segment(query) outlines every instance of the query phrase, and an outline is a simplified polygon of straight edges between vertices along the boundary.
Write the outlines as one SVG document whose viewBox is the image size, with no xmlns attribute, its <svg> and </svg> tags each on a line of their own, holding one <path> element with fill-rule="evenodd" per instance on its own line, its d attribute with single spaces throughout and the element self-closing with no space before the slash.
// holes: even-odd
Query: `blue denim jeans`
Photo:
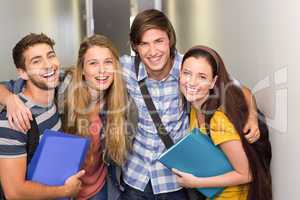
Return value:
<svg viewBox="0 0 300 200">
<path fill-rule="evenodd" d="M 150 181 L 143 192 L 135 189 L 124 183 L 124 186 L 125 190 L 121 195 L 121 200 L 188 200 L 187 194 L 186 194 L 185 190 L 182 189 L 178 191 L 160 194 L 154 195 L 152 189 Z"/>
<path fill-rule="evenodd" d="M 108 200 L 107 195 L 108 197 L 107 188 L 107 183 L 105 183 L 105 184 L 101 190 L 97 193 L 96 194 L 96 195 L 88 199 L 91 200 Z"/>
</svg>

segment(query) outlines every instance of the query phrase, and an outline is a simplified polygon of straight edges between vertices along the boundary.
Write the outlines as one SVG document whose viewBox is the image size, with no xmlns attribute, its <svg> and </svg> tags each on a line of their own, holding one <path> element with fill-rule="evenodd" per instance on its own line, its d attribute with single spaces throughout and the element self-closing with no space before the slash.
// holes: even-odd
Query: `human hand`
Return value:
<svg viewBox="0 0 300 200">
<path fill-rule="evenodd" d="M 245 137 L 249 143 L 253 143 L 259 139 L 260 137 L 260 131 L 259 129 L 257 115 L 251 114 L 250 114 L 245 126 L 243 130 L 244 133 L 246 134 Z"/>
<path fill-rule="evenodd" d="M 18 96 L 14 94 L 11 94 L 7 97 L 6 102 L 6 106 L 7 112 L 8 122 L 11 128 L 18 130 L 22 132 L 27 132 L 30 128 L 30 120 L 32 120 L 32 114 L 29 108 L 27 108 L 24 104 L 19 98 Z"/>
<path fill-rule="evenodd" d="M 172 172 L 176 175 L 176 179 L 179 185 L 183 186 L 181 187 L 190 188 L 194 188 L 198 187 L 197 184 L 199 178 L 189 173 L 186 173 L 181 171 L 177 169 L 172 168 Z"/>
<path fill-rule="evenodd" d="M 82 185 L 80 178 L 86 173 L 84 172 L 86 171 L 82 170 L 80 171 L 74 175 L 70 177 L 66 180 L 64 185 L 65 191 L 67 197 L 75 197 L 81 189 L 81 183 Z"/>
</svg>

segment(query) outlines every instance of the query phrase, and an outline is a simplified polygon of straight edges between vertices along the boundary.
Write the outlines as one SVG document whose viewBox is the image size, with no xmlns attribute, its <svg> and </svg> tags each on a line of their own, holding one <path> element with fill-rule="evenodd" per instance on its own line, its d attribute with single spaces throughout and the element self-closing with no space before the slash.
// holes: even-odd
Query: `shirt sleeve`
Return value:
<svg viewBox="0 0 300 200">
<path fill-rule="evenodd" d="M 26 150 L 26 142 L 27 138 L 26 134 L 8 128 L 8 126 L 4 126 L 0 128 L 0 158 L 14 158 L 18 157 L 25 156 L 27 155 Z M 1 122 L 3 126 L 3 121 L 1 121 Z"/>
<path fill-rule="evenodd" d="M 21 93 L 25 85 L 25 80 L 24 80 L 20 78 L 19 78 L 15 80 L 12 80 L 1 82 L 1 84 L 4 84 L 9 91 L 16 94 Z"/>
<path fill-rule="evenodd" d="M 134 85 L 135 85 L 136 80 L 136 76 L 134 62 L 134 57 L 132 56 L 126 55 L 122 55 L 124 56 L 120 57 L 120 62 L 122 69 L 122 73 L 124 82 L 125 82 L 128 89 L 129 89 Z"/>
<path fill-rule="evenodd" d="M 234 126 L 230 121 L 226 115 L 222 112 L 220 111 L 216 111 L 216 112 L 213 116 L 210 122 L 210 128 L 211 128 L 210 132 L 211 138 L 214 144 L 217 145 L 218 145 L 225 142 L 235 140 L 240 140 L 240 137 Z"/>
</svg>

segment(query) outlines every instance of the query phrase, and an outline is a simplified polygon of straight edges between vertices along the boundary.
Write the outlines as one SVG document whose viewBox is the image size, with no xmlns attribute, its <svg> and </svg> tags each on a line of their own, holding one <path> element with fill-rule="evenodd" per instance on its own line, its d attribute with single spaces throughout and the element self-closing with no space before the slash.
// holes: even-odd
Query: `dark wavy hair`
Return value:
<svg viewBox="0 0 300 200">
<path fill-rule="evenodd" d="M 25 65 L 25 61 L 24 52 L 29 48 L 37 44 L 45 44 L 49 45 L 52 49 L 55 44 L 54 40 L 42 33 L 38 34 L 34 33 L 30 33 L 21 39 L 14 47 L 12 51 L 13 60 L 16 67 L 17 68 L 23 68 L 24 70 Z"/>
<path fill-rule="evenodd" d="M 201 57 L 206 59 L 212 68 L 213 77 L 218 76 L 217 80 L 213 89 L 210 90 L 210 94 L 207 100 L 202 106 L 202 110 L 205 114 L 205 123 L 209 133 L 209 127 L 210 121 L 214 113 L 218 108 L 222 107 L 225 114 L 234 126 L 240 136 L 242 144 L 248 159 L 252 180 L 249 187 L 248 200 L 272 200 L 272 192 L 270 168 L 271 151 L 271 147 L 267 137 L 268 135 L 268 130 L 265 123 L 262 122 L 260 116 L 259 119 L 261 137 L 258 141 L 252 144 L 248 143 L 244 136 L 243 129 L 248 119 L 249 113 L 244 94 L 243 93 L 241 87 L 233 83 L 226 69 L 223 61 L 219 54 L 211 48 L 204 46 L 195 46 L 187 51 L 184 56 L 182 63 L 184 63 L 187 58 L 192 57 L 197 58 Z"/>
</svg>

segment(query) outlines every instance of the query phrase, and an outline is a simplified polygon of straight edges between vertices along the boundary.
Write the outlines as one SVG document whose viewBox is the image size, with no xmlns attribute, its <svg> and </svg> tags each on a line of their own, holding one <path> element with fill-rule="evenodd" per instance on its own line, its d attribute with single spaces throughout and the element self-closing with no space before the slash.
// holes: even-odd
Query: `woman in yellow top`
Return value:
<svg viewBox="0 0 300 200">
<path fill-rule="evenodd" d="M 226 187 L 224 191 L 213 199 L 220 200 L 226 199 L 235 200 L 268 200 L 272 199 L 271 184 L 269 173 L 269 169 L 264 168 L 258 155 L 251 144 L 249 144 L 243 135 L 243 130 L 249 114 L 247 105 L 242 90 L 238 85 L 234 84 L 229 75 L 220 56 L 213 50 L 204 46 L 196 46 L 189 50 L 183 57 L 182 66 L 180 77 L 180 88 L 186 100 L 191 104 L 190 123 L 190 128 L 199 128 L 209 134 L 214 144 L 220 147 L 227 157 L 234 169 L 232 172 L 212 177 L 196 177 L 191 174 L 182 172 L 173 168 L 173 171 L 177 176 L 178 183 L 184 187 L 192 188 L 209 187 Z"/>
</svg>

